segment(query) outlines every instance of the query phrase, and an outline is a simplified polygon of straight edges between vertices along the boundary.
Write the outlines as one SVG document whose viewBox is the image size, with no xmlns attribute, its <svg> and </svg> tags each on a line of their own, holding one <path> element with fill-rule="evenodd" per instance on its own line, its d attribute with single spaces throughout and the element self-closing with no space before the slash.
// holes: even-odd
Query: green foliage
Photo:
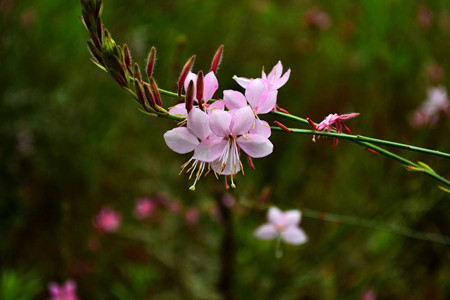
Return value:
<svg viewBox="0 0 450 300">
<path fill-rule="evenodd" d="M 35 299 L 36 297 L 45 287 L 42 286 L 42 282 L 40 278 L 35 271 L 21 272 L 15 271 L 9 270 L 11 271 L 3 271 L 1 275 L 0 282 L 0 298 L 4 300 L 24 300 Z"/>
</svg>

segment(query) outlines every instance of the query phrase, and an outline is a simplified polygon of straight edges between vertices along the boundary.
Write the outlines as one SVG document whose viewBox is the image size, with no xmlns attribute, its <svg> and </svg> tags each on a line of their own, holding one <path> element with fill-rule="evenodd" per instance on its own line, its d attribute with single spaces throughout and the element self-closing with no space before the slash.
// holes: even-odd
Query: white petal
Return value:
<svg viewBox="0 0 450 300">
<path fill-rule="evenodd" d="M 207 139 L 201 142 L 195 149 L 195 150 L 193 158 L 201 161 L 208 162 L 212 162 L 218 159 L 222 154 L 224 150 L 227 145 L 227 141 L 220 139 L 214 138 L 216 139 Z"/>
<path fill-rule="evenodd" d="M 179 127 L 168 131 L 164 135 L 164 139 L 168 147 L 172 150 L 178 153 L 183 154 L 188 153 L 192 151 L 196 148 L 199 143 L 198 139 L 193 135 L 192 135 L 186 127 Z"/>
<path fill-rule="evenodd" d="M 231 90 L 227 90 L 223 91 L 224 98 L 223 102 L 224 101 L 226 105 L 230 110 L 234 109 L 238 109 L 246 106 L 247 105 L 247 101 L 244 95 L 241 93 L 237 91 Z"/>
<path fill-rule="evenodd" d="M 185 103 L 180 103 L 174 106 L 169 109 L 169 114 L 172 115 L 183 117 L 185 117 L 189 114 L 187 112 Z"/>
<path fill-rule="evenodd" d="M 265 224 L 257 228 L 257 229 L 254 234 L 255 236 L 256 237 L 263 240 L 268 240 L 272 239 L 276 236 L 277 232 L 276 228 L 273 225 L 269 224 Z"/>
<path fill-rule="evenodd" d="M 273 144 L 266 138 L 261 135 L 255 134 L 244 134 L 236 140 L 239 146 L 245 153 L 254 158 L 259 158 L 267 156 L 273 152 Z"/>
<path fill-rule="evenodd" d="M 194 107 L 190 112 L 187 118 L 187 127 L 191 132 L 192 133 L 201 140 L 203 140 L 211 134 L 211 131 L 209 127 L 209 115 L 198 108 Z"/>
<path fill-rule="evenodd" d="M 278 225 L 282 219 L 283 217 L 283 213 L 276 207 L 271 207 L 270 206 L 267 217 L 270 224 Z"/>
<path fill-rule="evenodd" d="M 281 238 L 287 243 L 295 245 L 303 244 L 307 241 L 307 237 L 303 230 L 295 226 L 291 226 L 287 228 L 281 233 Z"/>
<path fill-rule="evenodd" d="M 230 133 L 231 116 L 229 112 L 218 110 L 214 110 L 211 114 L 210 120 L 209 124 L 210 128 L 214 134 L 220 137 L 224 137 L 229 135 Z"/>
<path fill-rule="evenodd" d="M 247 87 L 252 80 L 253 79 L 244 78 L 246 77 L 241 77 L 233 76 L 233 78 L 241 87 L 246 88 L 247 88 Z"/>
<path fill-rule="evenodd" d="M 288 226 L 297 225 L 300 223 L 301 219 L 301 212 L 298 210 L 290 210 L 285 212 L 284 211 L 285 226 Z"/>
</svg>

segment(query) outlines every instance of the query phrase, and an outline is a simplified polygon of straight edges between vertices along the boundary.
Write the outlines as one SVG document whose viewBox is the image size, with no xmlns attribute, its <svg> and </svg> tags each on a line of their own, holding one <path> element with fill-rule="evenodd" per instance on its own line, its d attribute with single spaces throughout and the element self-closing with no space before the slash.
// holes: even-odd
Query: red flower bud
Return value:
<svg viewBox="0 0 450 300">
<path fill-rule="evenodd" d="M 153 93 L 149 84 L 145 82 L 144 83 L 144 90 L 146 98 L 149 104 L 152 108 L 156 109 L 156 104 L 155 97 Z"/>
<path fill-rule="evenodd" d="M 124 56 L 124 61 L 127 68 L 130 74 L 132 74 L 132 59 L 131 54 L 127 45 L 128 44 L 124 44 L 123 48 Z"/>
<path fill-rule="evenodd" d="M 190 81 L 186 92 L 185 101 L 186 109 L 188 113 L 190 112 L 193 107 L 194 89 L 194 82 L 192 81 Z"/>
<path fill-rule="evenodd" d="M 287 132 L 291 133 L 293 131 L 287 127 L 283 124 L 277 121 L 274 121 L 275 124 L 282 129 Z"/>
<path fill-rule="evenodd" d="M 203 109 L 203 98 L 204 82 L 204 78 L 203 71 L 199 71 L 197 78 L 196 95 L 197 100 L 198 100 L 199 107 L 202 111 Z"/>
<path fill-rule="evenodd" d="M 161 106 L 162 106 L 162 102 L 160 93 L 159 92 L 158 86 L 157 86 L 156 82 L 153 77 L 151 77 L 149 78 L 151 89 L 152 91 L 155 99 L 156 105 Z"/>
<path fill-rule="evenodd" d="M 148 56 L 147 63 L 146 72 L 149 79 L 152 76 L 155 63 L 156 57 L 156 48 L 154 47 L 153 46 Z"/>
<path fill-rule="evenodd" d="M 187 76 L 191 70 L 193 66 L 193 64 L 195 60 L 195 55 L 188 60 L 184 66 L 177 82 L 178 86 L 178 97 L 181 102 L 182 100 L 182 95 L 181 97 L 182 91 L 182 87 L 183 89 L 184 82 Z"/>
<path fill-rule="evenodd" d="M 211 66 L 211 71 L 214 71 L 212 72 L 217 73 L 218 68 L 222 59 L 223 53 L 224 45 L 221 45 L 216 52 L 213 58 Z"/>
<path fill-rule="evenodd" d="M 138 64 L 136 63 L 135 62 L 134 67 L 133 74 L 134 78 L 141 82 L 142 82 L 142 77 L 140 69 Z"/>
</svg>

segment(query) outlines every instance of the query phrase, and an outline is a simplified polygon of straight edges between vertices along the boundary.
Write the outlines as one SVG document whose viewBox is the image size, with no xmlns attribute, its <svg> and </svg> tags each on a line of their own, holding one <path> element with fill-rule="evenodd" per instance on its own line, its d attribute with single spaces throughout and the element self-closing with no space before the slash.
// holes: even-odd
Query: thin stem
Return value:
<svg viewBox="0 0 450 300">
<path fill-rule="evenodd" d="M 347 135 L 350 137 L 356 138 L 359 140 L 372 143 L 383 145 L 391 147 L 413 151 L 425 153 L 450 159 L 450 153 L 447 153 L 435 150 L 405 144 L 379 139 L 364 136 L 360 135 Z M 283 113 L 278 111 L 271 112 L 271 114 L 277 115 L 289 119 L 308 125 L 310 125 L 306 119 L 292 115 Z M 318 132 L 316 135 L 320 135 Z M 347 139 L 351 139 L 353 138 L 345 138 Z M 341 137 L 344 138 L 346 137 Z"/>
<path fill-rule="evenodd" d="M 303 209 L 302 213 L 304 217 L 316 219 L 323 221 L 355 226 L 358 226 L 374 230 L 383 231 L 389 233 L 411 238 L 438 243 L 450 246 L 450 237 L 433 233 L 425 233 L 397 226 L 387 225 L 370 220 L 358 218 L 351 216 L 341 215 L 324 212 L 310 209 Z"/>
<path fill-rule="evenodd" d="M 350 135 L 341 133 L 317 131 L 304 129 L 292 128 L 288 128 L 291 132 L 296 133 L 311 135 L 331 136 L 332 137 L 346 139 L 376 151 L 381 154 L 385 156 L 395 160 L 407 166 L 412 166 L 419 169 L 424 173 L 449 187 L 450 187 L 450 181 L 437 174 L 430 170 L 424 168 L 418 164 L 407 159 L 403 157 L 393 153 L 387 150 L 372 144 L 364 141 L 358 136 Z M 286 130 L 276 127 L 271 127 L 272 130 L 277 131 L 284 131 Z"/>
</svg>

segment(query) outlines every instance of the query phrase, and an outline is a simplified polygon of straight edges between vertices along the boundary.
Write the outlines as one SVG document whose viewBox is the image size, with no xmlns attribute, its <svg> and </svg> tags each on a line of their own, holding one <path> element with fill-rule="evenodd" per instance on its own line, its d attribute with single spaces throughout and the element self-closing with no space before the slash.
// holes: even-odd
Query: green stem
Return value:
<svg viewBox="0 0 450 300">
<path fill-rule="evenodd" d="M 345 135 L 352 138 L 343 137 L 341 138 L 352 140 L 359 139 L 357 140 L 373 143 L 391 147 L 424 153 L 442 157 L 450 159 L 450 153 L 447 153 L 435 150 L 414 146 L 385 140 L 368 137 L 360 135 Z M 281 116 L 285 118 L 293 120 L 304 124 L 309 125 L 308 121 L 306 119 L 292 115 L 283 113 L 278 111 L 275 111 L 270 114 Z M 318 132 L 317 135 L 321 135 Z M 334 136 L 337 137 L 339 136 Z"/>
</svg>

